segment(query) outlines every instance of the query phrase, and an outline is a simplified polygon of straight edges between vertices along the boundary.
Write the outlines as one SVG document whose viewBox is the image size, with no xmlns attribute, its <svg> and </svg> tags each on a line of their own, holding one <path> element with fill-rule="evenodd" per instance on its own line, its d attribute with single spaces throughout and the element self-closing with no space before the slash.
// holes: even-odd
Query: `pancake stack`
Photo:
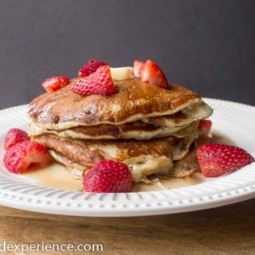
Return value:
<svg viewBox="0 0 255 255">
<path fill-rule="evenodd" d="M 128 165 L 132 172 L 134 182 L 146 181 L 152 176 L 163 175 L 179 177 L 184 177 L 197 170 L 196 164 L 190 163 L 189 158 L 195 148 L 195 142 L 199 136 L 199 131 L 198 127 L 199 121 L 211 115 L 212 109 L 204 102 L 198 94 L 171 82 L 167 89 L 144 82 L 139 78 L 114 81 L 118 92 L 110 95 L 81 95 L 70 91 L 71 86 L 81 78 L 75 78 L 66 86 L 53 93 L 46 93 L 33 100 L 29 106 L 29 115 L 31 119 L 31 135 L 34 140 L 47 146 L 53 158 L 65 166 L 75 174 L 79 175 L 83 174 L 99 160 L 106 159 L 122 162 Z"/>
</svg>

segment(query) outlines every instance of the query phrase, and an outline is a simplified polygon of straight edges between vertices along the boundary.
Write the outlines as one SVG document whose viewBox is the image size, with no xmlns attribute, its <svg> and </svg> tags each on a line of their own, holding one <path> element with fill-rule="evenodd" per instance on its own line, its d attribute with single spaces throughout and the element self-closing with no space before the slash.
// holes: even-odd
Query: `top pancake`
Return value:
<svg viewBox="0 0 255 255">
<path fill-rule="evenodd" d="M 201 97 L 196 93 L 173 83 L 169 83 L 169 89 L 167 89 L 144 82 L 137 78 L 120 81 L 113 81 L 117 89 L 117 93 L 110 95 L 82 95 L 72 92 L 70 88 L 74 82 L 81 78 L 77 78 L 72 80 L 70 84 L 63 88 L 53 93 L 46 93 L 36 98 L 30 103 L 29 110 L 29 115 L 36 124 L 46 128 L 56 129 L 73 127 L 78 126 L 91 126 L 103 124 L 107 124 L 118 125 L 139 120 L 139 119 L 167 115 L 172 114 L 191 105 L 202 102 Z"/>
</svg>

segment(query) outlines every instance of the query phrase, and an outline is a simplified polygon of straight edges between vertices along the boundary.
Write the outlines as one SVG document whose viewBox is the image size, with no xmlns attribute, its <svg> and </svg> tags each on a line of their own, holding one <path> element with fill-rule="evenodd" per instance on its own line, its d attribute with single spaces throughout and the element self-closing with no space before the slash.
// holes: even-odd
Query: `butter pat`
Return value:
<svg viewBox="0 0 255 255">
<path fill-rule="evenodd" d="M 117 81 L 120 80 L 124 80 L 131 79 L 133 76 L 133 68 L 131 67 L 118 67 L 116 68 L 110 68 L 111 74 L 112 79 Z"/>
</svg>

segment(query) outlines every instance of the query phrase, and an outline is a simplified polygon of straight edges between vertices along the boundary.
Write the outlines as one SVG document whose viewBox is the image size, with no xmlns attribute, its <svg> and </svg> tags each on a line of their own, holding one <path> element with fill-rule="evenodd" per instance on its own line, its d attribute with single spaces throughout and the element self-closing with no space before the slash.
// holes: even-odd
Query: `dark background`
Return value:
<svg viewBox="0 0 255 255">
<path fill-rule="evenodd" d="M 170 80 L 177 82 L 208 97 L 223 99 L 255 105 L 255 47 L 255 35 L 254 31 L 255 11 L 255 1 L 241 0 L 177 0 L 173 1 L 161 0 L 130 0 L 126 1 L 108 0 L 43 0 L 0 0 L 0 108 L 27 103 L 38 94 L 44 92 L 40 84 L 45 78 L 55 75 L 62 75 L 75 76 L 80 67 L 91 58 L 101 59 L 113 66 L 123 66 L 132 65 L 134 59 L 145 60 L 149 58 L 157 62 L 165 72 Z"/>
</svg>

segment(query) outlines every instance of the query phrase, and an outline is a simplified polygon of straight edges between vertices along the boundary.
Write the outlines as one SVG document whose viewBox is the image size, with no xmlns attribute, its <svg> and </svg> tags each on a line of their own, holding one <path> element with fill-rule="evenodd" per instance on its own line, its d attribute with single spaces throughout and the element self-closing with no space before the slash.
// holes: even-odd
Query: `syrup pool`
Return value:
<svg viewBox="0 0 255 255">
<path fill-rule="evenodd" d="M 68 190 L 81 191 L 82 189 L 82 182 L 81 177 L 76 176 L 72 174 L 62 165 L 57 163 L 54 163 L 50 165 L 49 166 L 34 170 L 23 174 L 25 177 L 35 180 L 37 184 L 43 186 L 52 188 Z"/>
</svg>

